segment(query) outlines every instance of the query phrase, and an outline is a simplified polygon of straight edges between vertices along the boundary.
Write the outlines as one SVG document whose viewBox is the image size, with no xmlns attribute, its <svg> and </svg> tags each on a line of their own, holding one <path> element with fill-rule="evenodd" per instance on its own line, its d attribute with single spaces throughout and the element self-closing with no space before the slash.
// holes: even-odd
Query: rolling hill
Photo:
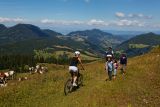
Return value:
<svg viewBox="0 0 160 107">
<path fill-rule="evenodd" d="M 87 55 L 87 53 L 91 53 L 97 56 L 99 54 L 103 52 L 103 50 L 99 47 L 93 44 L 86 40 L 82 41 L 78 41 L 71 38 L 65 36 L 60 33 L 47 29 L 40 29 L 39 27 L 29 24 L 18 24 L 14 26 L 8 28 L 1 24 L 0 27 L 0 47 L 1 47 L 0 51 L 1 55 L 12 54 L 31 54 L 35 51 L 33 50 L 44 50 L 48 52 L 56 53 L 56 51 L 67 51 L 72 52 L 76 50 L 82 51 L 83 54 Z M 65 48 L 58 48 L 60 47 L 64 47 Z M 58 45 L 59 47 L 57 47 Z M 85 51 L 87 52 L 84 52 Z"/>
<path fill-rule="evenodd" d="M 151 50 L 152 48 L 152 47 L 156 46 L 160 44 L 160 35 L 155 34 L 151 32 L 150 33 L 138 35 L 122 43 L 115 48 L 118 50 L 122 50 L 127 53 L 128 53 L 129 56 L 133 56 L 142 54 L 147 52 Z"/>
<path fill-rule="evenodd" d="M 102 31 L 97 29 L 82 31 L 77 31 L 80 36 L 79 35 L 78 37 L 76 32 L 71 32 L 70 34 L 66 35 L 56 32 L 52 30 L 46 29 L 40 29 L 39 27 L 29 24 L 18 24 L 14 26 L 8 28 L 1 24 L 0 27 L 0 46 L 1 48 L 0 53 L 3 54 L 32 54 L 34 50 L 47 50 L 49 47 L 50 51 L 48 52 L 62 51 L 66 51 L 73 52 L 74 50 L 78 50 L 83 52 L 86 51 L 88 52 L 86 53 L 92 53 L 97 56 L 97 55 L 101 55 L 108 46 L 119 44 L 120 42 L 118 38 L 113 36 L 113 35 Z M 69 47 L 67 48 L 60 48 L 56 46 L 65 47 Z M 85 53 L 84 53 L 84 54 L 88 55 Z"/>
<path fill-rule="evenodd" d="M 124 39 L 113 35 L 109 33 L 102 31 L 98 29 L 91 29 L 93 30 L 78 31 L 72 32 L 66 35 L 69 36 L 76 40 L 77 38 L 81 38 L 81 40 L 85 40 L 89 41 L 93 44 L 98 46 L 104 49 L 105 49 L 110 46 L 114 46 L 113 47 L 119 44 L 123 41 L 124 41 Z"/>
<path fill-rule="evenodd" d="M 80 71 L 84 76 L 84 86 L 79 88 L 79 89 L 72 93 L 67 96 L 64 95 L 63 90 L 63 86 L 65 82 L 70 76 L 67 67 L 65 70 L 62 66 L 58 66 L 51 64 L 52 65 L 46 64 L 49 68 L 49 72 L 43 75 L 36 74 L 32 75 L 28 74 L 17 74 L 17 78 L 19 77 L 28 76 L 28 80 L 20 82 L 17 80 L 9 81 L 8 86 L 0 89 L 0 106 L 3 107 L 40 107 L 38 106 L 47 107 L 88 107 L 153 107 L 159 107 L 160 103 L 160 72 L 159 73 L 160 65 L 159 67 L 160 61 L 160 46 L 149 53 L 142 56 L 135 57 L 133 58 L 129 58 L 128 62 L 127 71 L 126 75 L 121 75 L 119 71 L 117 76 L 116 80 L 112 81 L 105 81 L 106 77 L 106 73 L 104 70 L 104 62 L 102 61 L 95 62 L 85 65 L 86 71 Z"/>
<path fill-rule="evenodd" d="M 1 45 L 4 44 L 2 45 L 14 43 L 21 41 L 32 39 L 43 38 L 48 37 L 48 35 L 42 31 L 41 30 L 41 29 L 36 26 L 28 24 L 18 24 L 12 27 L 8 28 L 7 28 L 1 31 L 0 32 L 0 39 Z"/>
</svg>

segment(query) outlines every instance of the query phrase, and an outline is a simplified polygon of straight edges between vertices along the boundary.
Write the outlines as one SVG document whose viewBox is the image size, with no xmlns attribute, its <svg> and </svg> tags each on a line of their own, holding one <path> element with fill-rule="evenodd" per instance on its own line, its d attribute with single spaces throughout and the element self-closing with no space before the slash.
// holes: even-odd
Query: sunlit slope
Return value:
<svg viewBox="0 0 160 107">
<path fill-rule="evenodd" d="M 104 62 L 95 62 L 85 65 L 86 70 L 81 72 L 84 76 L 84 86 L 79 88 L 79 89 L 72 93 L 67 96 L 64 95 L 63 90 L 64 83 L 69 76 L 67 67 L 65 70 L 63 67 L 54 65 L 48 65 L 50 69 L 48 73 L 43 75 L 33 74 L 35 75 L 30 75 L 28 80 L 20 82 L 10 81 L 8 87 L 0 88 L 0 107 L 59 107 L 153 107 L 159 107 L 160 103 L 160 62 L 160 47 L 153 50 L 148 54 L 130 59 L 128 60 L 127 74 L 123 76 L 118 71 L 118 75 L 115 81 L 105 81 L 106 77 L 106 74 L 104 70 Z"/>
</svg>

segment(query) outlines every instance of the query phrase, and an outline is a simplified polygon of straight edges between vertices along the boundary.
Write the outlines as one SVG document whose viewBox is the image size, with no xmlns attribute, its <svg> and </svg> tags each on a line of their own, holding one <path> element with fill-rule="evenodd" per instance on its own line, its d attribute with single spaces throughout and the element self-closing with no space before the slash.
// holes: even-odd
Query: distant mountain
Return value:
<svg viewBox="0 0 160 107">
<path fill-rule="evenodd" d="M 109 46 L 114 46 L 121 43 L 123 41 L 124 41 L 122 38 L 118 37 L 115 36 L 110 33 L 105 32 L 98 29 L 91 29 L 93 30 L 78 31 L 72 32 L 66 35 L 72 37 L 72 39 L 76 39 L 76 41 L 78 37 L 80 41 L 81 40 L 86 40 L 92 43 L 93 44 L 103 48 L 104 49 L 105 49 Z"/>
<path fill-rule="evenodd" d="M 59 33 L 49 29 L 46 29 L 42 31 L 48 35 L 53 37 L 54 36 L 60 36 L 64 34 Z"/>
<path fill-rule="evenodd" d="M 0 24 L 0 25 L 0 32 L 4 31 L 4 30 L 8 28 L 4 25 L 2 24 Z"/>
<path fill-rule="evenodd" d="M 134 36 L 146 33 L 145 31 L 127 31 L 113 30 L 103 30 L 106 32 L 112 33 L 114 35 L 136 35 Z M 147 33 L 148 33 L 148 32 L 147 31 Z"/>
<path fill-rule="evenodd" d="M 130 53 L 131 57 L 132 56 L 144 53 L 150 50 L 152 47 L 160 44 L 160 35 L 155 34 L 151 32 L 149 33 L 138 35 L 122 43 L 115 48 L 118 50 L 123 50 L 125 52 Z"/>
<path fill-rule="evenodd" d="M 111 33 L 116 36 L 123 38 L 124 40 L 128 40 L 138 35 L 147 33 L 149 32 L 141 31 L 122 31 L 118 30 L 120 31 L 116 30 L 105 30 L 105 32 L 107 32 Z"/>
<path fill-rule="evenodd" d="M 74 50 L 78 50 L 85 53 L 85 54 L 90 53 L 94 54 L 95 55 L 102 55 L 106 49 L 110 46 L 111 46 L 115 47 L 121 43 L 125 40 L 121 37 L 113 35 L 113 34 L 102 31 L 98 29 L 79 31 L 72 32 L 66 35 L 64 35 L 55 31 L 48 29 L 40 29 L 39 27 L 29 24 L 18 24 L 14 26 L 8 28 L 3 25 L 0 24 L 0 50 L 0 54 L 28 54 L 33 53 L 34 50 L 45 50 L 52 53 L 56 51 L 66 51 L 73 52 Z"/>
<path fill-rule="evenodd" d="M 96 54 L 102 53 L 102 49 L 94 44 L 86 40 L 82 41 L 78 41 L 71 38 L 63 35 L 60 33 L 47 29 L 48 30 L 43 30 L 36 26 L 29 24 L 18 24 L 12 27 L 6 28 L 2 25 L 1 29 L 2 28 L 5 30 L 0 30 L 0 54 L 28 54 L 33 53 L 33 50 L 44 50 L 52 52 L 59 50 L 60 51 L 68 51 L 79 50 L 83 52 L 88 52 Z"/>
<path fill-rule="evenodd" d="M 22 41 L 30 39 L 34 39 L 42 37 L 49 37 L 49 35 L 48 35 L 42 31 L 39 27 L 33 25 L 27 24 L 18 24 L 12 27 L 6 28 L 5 30 L 1 31 L 0 32 L 0 39 L 1 45 L 3 44 L 14 43 L 20 41 Z"/>
</svg>

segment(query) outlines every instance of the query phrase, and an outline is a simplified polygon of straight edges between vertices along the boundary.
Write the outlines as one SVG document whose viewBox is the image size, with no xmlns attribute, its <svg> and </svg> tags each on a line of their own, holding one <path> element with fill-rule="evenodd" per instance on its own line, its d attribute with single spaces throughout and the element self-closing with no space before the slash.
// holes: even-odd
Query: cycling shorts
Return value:
<svg viewBox="0 0 160 107">
<path fill-rule="evenodd" d="M 69 66 L 69 71 L 72 72 L 70 71 L 74 72 L 78 72 L 78 68 L 75 66 Z"/>
</svg>

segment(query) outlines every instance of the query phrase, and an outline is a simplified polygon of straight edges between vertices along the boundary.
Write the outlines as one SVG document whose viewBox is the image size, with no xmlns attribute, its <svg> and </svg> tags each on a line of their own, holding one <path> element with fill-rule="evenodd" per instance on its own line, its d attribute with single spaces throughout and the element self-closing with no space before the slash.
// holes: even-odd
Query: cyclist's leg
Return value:
<svg viewBox="0 0 160 107">
<path fill-rule="evenodd" d="M 73 71 L 69 71 L 71 75 L 71 78 L 73 84 Z"/>
<path fill-rule="evenodd" d="M 78 73 L 78 68 L 75 66 L 71 66 L 70 69 L 72 69 L 73 73 L 73 85 L 76 86 L 76 82 Z"/>
<path fill-rule="evenodd" d="M 78 72 L 74 72 L 73 74 L 74 80 L 75 83 L 76 81 L 78 76 Z"/>
</svg>

